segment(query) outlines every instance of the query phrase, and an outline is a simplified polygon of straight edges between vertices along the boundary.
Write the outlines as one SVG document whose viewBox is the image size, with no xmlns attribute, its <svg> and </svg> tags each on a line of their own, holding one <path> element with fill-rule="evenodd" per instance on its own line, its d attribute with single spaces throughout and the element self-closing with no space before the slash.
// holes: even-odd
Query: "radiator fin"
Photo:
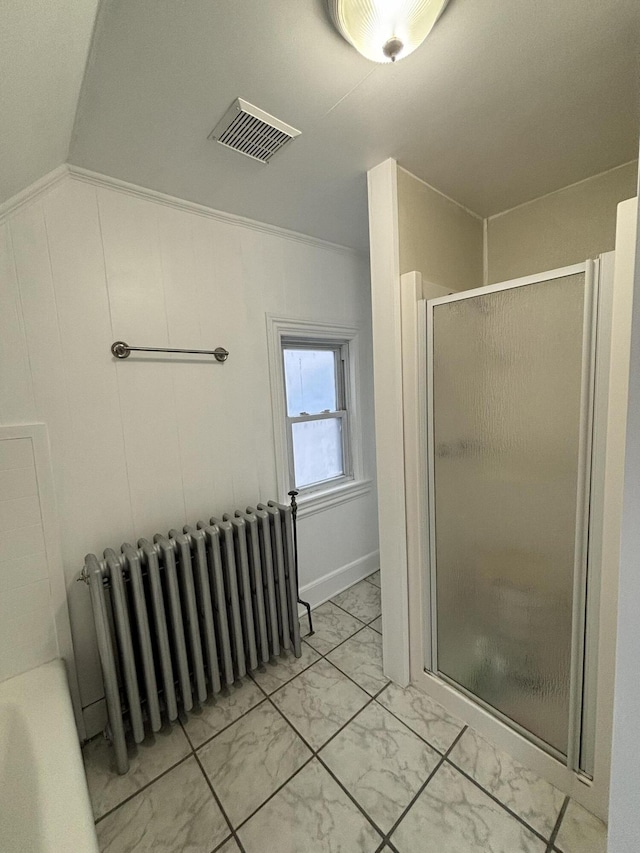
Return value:
<svg viewBox="0 0 640 853">
<path fill-rule="evenodd" d="M 125 773 L 129 767 L 124 733 L 128 725 L 136 743 L 143 741 L 145 717 L 152 731 L 160 730 L 163 717 L 172 721 L 206 699 L 288 648 L 299 658 L 301 649 L 291 508 L 271 502 L 203 522 L 148 539 L 139 539 L 137 549 L 125 542 L 119 553 L 107 548 L 102 561 L 92 554 L 86 557 L 84 575 L 89 583 L 106 694 L 110 733 L 115 749 L 118 773 Z"/>
</svg>

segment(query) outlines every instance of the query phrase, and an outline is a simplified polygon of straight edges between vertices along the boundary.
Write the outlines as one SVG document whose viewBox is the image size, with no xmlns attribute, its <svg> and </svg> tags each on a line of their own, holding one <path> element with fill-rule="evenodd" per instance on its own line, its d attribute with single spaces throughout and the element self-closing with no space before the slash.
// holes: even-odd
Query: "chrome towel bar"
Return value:
<svg viewBox="0 0 640 853">
<path fill-rule="evenodd" d="M 166 348 L 139 347 L 131 346 L 122 341 L 115 341 L 111 347 L 111 352 L 116 358 L 123 359 L 128 358 L 132 351 L 147 352 L 171 353 L 206 355 L 213 355 L 217 362 L 223 363 L 227 360 L 229 353 L 226 349 L 219 347 L 212 351 Z"/>
</svg>

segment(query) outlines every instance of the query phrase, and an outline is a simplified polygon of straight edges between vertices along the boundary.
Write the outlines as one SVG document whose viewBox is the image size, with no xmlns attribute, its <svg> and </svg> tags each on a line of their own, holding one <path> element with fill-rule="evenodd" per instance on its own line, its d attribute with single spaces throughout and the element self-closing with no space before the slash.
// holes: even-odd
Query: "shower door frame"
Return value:
<svg viewBox="0 0 640 853">
<path fill-rule="evenodd" d="M 586 594 L 591 468 L 591 437 L 593 429 L 593 419 L 598 281 L 598 261 L 588 261 L 576 265 L 431 300 L 426 303 L 427 379 L 427 438 L 429 574 L 430 637 L 425 650 L 430 652 L 430 671 L 465 694 L 560 761 L 565 760 L 569 767 L 579 773 L 582 708 Z M 436 544 L 434 444 L 434 348 L 433 329 L 434 309 L 439 306 L 518 289 L 584 273 L 584 295 L 580 417 L 578 448 L 577 495 L 571 629 L 571 654 L 567 757 L 505 714 L 438 669 L 438 622 L 436 580 Z"/>
<path fill-rule="evenodd" d="M 617 562 L 606 560 L 600 548 L 602 541 L 600 526 L 604 523 L 603 495 L 606 480 L 604 458 L 607 447 L 607 419 L 611 405 L 624 417 L 620 397 L 610 401 L 608 380 L 611 352 L 613 289 L 613 252 L 596 260 L 427 301 L 429 287 L 417 272 L 402 275 L 403 385 L 405 404 L 405 475 L 407 479 L 407 533 L 410 605 L 410 666 L 412 682 L 511 755 L 601 816 L 606 817 L 611 736 L 609 698 L 602 695 L 597 680 L 597 662 L 614 660 L 615 611 L 610 605 L 603 618 L 601 632 L 597 623 L 602 614 L 598 595 L 603 576 L 614 591 L 617 586 Z M 580 661 L 574 659 L 573 748 L 568 761 L 519 732 L 513 721 L 505 722 L 495 711 L 446 681 L 434 670 L 432 613 L 434 608 L 432 553 L 433 500 L 428 488 L 432 475 L 428 464 L 433 432 L 427 425 L 432 389 L 427 382 L 427 313 L 436 305 L 585 272 L 585 283 L 590 270 L 593 297 L 592 324 L 589 339 L 589 376 L 595 376 L 595 389 L 588 409 L 593 418 L 582 426 L 588 430 L 580 439 L 588 442 L 592 434 L 591 507 L 599 517 L 583 526 L 583 537 L 591 529 L 589 576 L 591 588 L 596 592 L 583 606 L 574 594 L 574 608 L 589 612 L 585 670 L 586 702 L 598 707 L 599 723 L 596 733 L 593 713 L 585 720 L 595 736 L 595 768 L 592 780 L 576 770 L 579 725 L 575 724 L 580 704 L 575 676 L 580 676 Z M 583 618 L 573 619 L 573 631 L 585 635 Z M 575 658 L 582 657 L 572 643 Z M 583 394 L 586 375 L 583 362 Z M 404 341 L 412 342 L 406 352 Z M 581 476 L 588 474 L 583 465 Z"/>
</svg>

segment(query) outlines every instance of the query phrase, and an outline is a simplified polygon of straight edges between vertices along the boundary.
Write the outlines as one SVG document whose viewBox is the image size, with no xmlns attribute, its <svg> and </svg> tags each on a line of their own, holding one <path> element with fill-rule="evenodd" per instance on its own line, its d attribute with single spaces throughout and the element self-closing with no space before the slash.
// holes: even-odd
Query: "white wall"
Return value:
<svg viewBox="0 0 640 853">
<path fill-rule="evenodd" d="M 626 441 L 625 478 L 619 580 L 617 651 L 614 698 L 614 724 L 609 816 L 609 853 L 635 853 L 640 847 L 640 824 L 638 820 L 638 808 L 640 804 L 640 739 L 638 727 L 640 716 L 640 681 L 639 677 L 640 637 L 638 618 L 640 603 L 640 576 L 639 565 L 640 541 L 640 377 L 640 255 L 637 227 L 639 209 L 635 200 L 621 205 L 617 241 L 625 250 L 624 261 L 628 275 L 635 275 L 635 296 L 632 314 L 631 363 Z"/>
<path fill-rule="evenodd" d="M 102 690 L 87 588 L 74 582 L 86 555 L 253 502 L 276 497 L 273 429 L 268 374 L 265 314 L 348 323 L 362 327 L 361 373 L 366 474 L 374 474 L 369 280 L 366 259 L 348 250 L 157 197 L 85 176 L 64 179 L 0 224 L 0 424 L 39 420 L 48 424 L 64 561 L 83 706 L 100 701 Z M 345 585 L 344 580 L 377 568 L 377 542 L 375 490 L 357 500 L 300 520 L 301 584 L 329 596 Z M 230 350 L 229 362 L 135 356 L 119 363 L 108 351 L 114 339 L 140 345 L 211 349 L 220 345 Z M 329 585 L 317 582 L 334 572 Z"/>
<path fill-rule="evenodd" d="M 27 433 L 21 435 L 0 427 L 0 681 L 53 659 L 58 649 L 50 596 L 50 569 L 48 563 L 33 440 Z"/>
<path fill-rule="evenodd" d="M 403 168 L 397 167 L 397 195 L 400 274 L 419 270 L 426 281 L 457 291 L 483 286 L 483 219 L 444 195 Z"/>
<path fill-rule="evenodd" d="M 618 202 L 635 197 L 638 163 L 634 161 L 552 193 L 492 217 L 486 221 L 487 234 L 486 253 L 487 284 L 503 281 L 581 262 L 614 249 L 616 234 L 616 215 Z"/>
</svg>

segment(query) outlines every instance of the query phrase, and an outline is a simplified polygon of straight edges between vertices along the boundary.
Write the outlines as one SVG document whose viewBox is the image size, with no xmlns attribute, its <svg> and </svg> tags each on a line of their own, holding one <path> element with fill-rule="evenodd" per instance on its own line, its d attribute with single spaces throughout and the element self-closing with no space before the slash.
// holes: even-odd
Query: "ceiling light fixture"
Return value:
<svg viewBox="0 0 640 853">
<path fill-rule="evenodd" d="M 343 37 L 350 43 L 366 58 L 379 63 L 394 62 L 409 55 L 424 41 L 447 4 L 448 0 L 328 0 L 330 14 L 336 27 Z"/>
</svg>

